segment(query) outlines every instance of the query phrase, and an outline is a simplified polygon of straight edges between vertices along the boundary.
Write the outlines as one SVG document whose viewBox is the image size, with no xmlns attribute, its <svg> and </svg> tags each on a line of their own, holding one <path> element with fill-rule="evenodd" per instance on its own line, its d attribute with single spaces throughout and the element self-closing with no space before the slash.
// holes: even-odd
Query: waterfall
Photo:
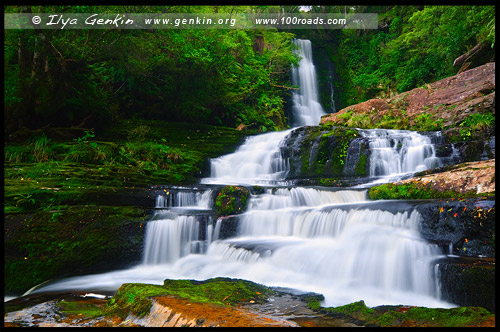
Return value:
<svg viewBox="0 0 500 332">
<path fill-rule="evenodd" d="M 200 224 L 195 216 L 176 216 L 172 218 L 164 218 L 157 220 L 150 221 L 147 225 L 145 236 L 145 241 L 144 264 L 163 264 L 173 262 L 181 257 L 185 256 L 190 253 L 196 253 L 191 246 L 200 239 L 198 238 Z"/>
<path fill-rule="evenodd" d="M 321 293 L 325 296 L 324 306 L 336 306 L 362 300 L 369 306 L 406 304 L 430 307 L 451 307 L 455 305 L 439 300 L 439 288 L 433 263 L 442 253 L 437 245 L 428 243 L 420 236 L 419 227 L 421 216 L 415 209 L 394 204 L 388 209 L 386 205 L 368 200 L 366 189 L 355 188 L 341 189 L 291 187 L 281 182 L 289 170 L 287 160 L 281 157 L 280 146 L 291 129 L 249 137 L 235 152 L 211 160 L 211 176 L 201 180 L 205 189 L 191 188 L 165 188 L 156 199 L 156 213 L 146 228 L 143 263 L 129 269 L 87 276 L 69 278 L 47 284 L 30 292 L 76 289 L 81 290 L 115 290 L 126 282 L 162 284 L 164 279 L 191 279 L 202 280 L 215 277 L 241 278 L 271 286 L 287 287 L 305 291 Z M 363 137 L 369 139 L 372 152 L 371 176 L 384 176 L 433 168 L 438 162 L 432 144 L 421 135 L 404 131 L 376 130 L 361 130 Z M 317 88 L 310 41 L 296 40 L 302 60 L 292 71 L 294 81 L 300 86 L 300 93 L 294 93 L 294 117 L 296 125 L 317 125 L 323 112 L 317 100 Z M 215 219 L 212 215 L 214 185 L 232 185 L 263 186 L 257 193 L 251 195 L 247 210 L 240 215 Z M 228 225 L 231 231 L 224 233 Z"/>
<path fill-rule="evenodd" d="M 316 73 L 315 67 L 313 62 L 311 42 L 308 40 L 297 39 L 294 41 L 298 48 L 297 52 L 300 57 L 298 68 L 297 66 L 293 66 L 291 71 L 292 75 L 292 84 L 299 86 L 298 92 L 294 91 L 292 96 L 293 104 L 293 122 L 295 126 L 318 125 L 321 119 L 321 116 L 325 114 L 318 100 L 318 93 Z"/>
<path fill-rule="evenodd" d="M 184 188 L 174 187 L 164 191 L 164 194 L 159 194 L 156 198 L 156 203 L 155 208 L 160 209 L 170 208 L 174 207 L 196 209 L 210 209 L 211 198 L 212 190 L 196 191 L 190 188 Z"/>
<path fill-rule="evenodd" d="M 360 134 L 364 137 L 369 140 L 369 144 L 371 153 L 370 160 L 370 177 L 386 177 L 417 172 L 442 166 L 440 159 L 436 156 L 435 149 L 430 138 L 413 131 L 401 130 L 377 129 L 359 130 Z"/>
<path fill-rule="evenodd" d="M 330 113 L 336 113 L 337 111 L 334 98 L 334 90 L 333 69 L 330 64 L 329 73 L 329 78 L 328 82 L 330 91 Z"/>
<path fill-rule="evenodd" d="M 201 191 L 189 190 L 186 188 L 175 187 L 164 190 L 163 194 L 159 194 L 156 198 L 156 211 L 154 217 L 146 226 L 143 260 L 143 264 L 164 264 L 171 263 L 189 254 L 204 253 L 208 244 L 211 242 L 212 226 L 210 216 L 199 212 L 211 209 L 211 197 L 214 190 L 210 189 Z M 193 210 L 197 212 L 195 215 L 188 215 Z"/>
<path fill-rule="evenodd" d="M 281 158 L 280 147 L 280 142 L 289 134 L 291 130 L 287 130 L 279 132 L 273 132 L 250 137 L 246 139 L 245 143 L 241 146 L 235 152 L 212 160 L 211 163 L 211 177 L 202 179 L 200 183 L 207 184 L 235 184 L 256 185 L 270 183 L 284 179 L 289 168 L 286 159 Z"/>
</svg>

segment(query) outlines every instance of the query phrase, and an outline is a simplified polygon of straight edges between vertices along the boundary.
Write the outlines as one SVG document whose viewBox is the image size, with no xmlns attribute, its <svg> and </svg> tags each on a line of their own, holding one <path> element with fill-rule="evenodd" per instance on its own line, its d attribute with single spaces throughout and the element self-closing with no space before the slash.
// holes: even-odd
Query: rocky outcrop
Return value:
<svg viewBox="0 0 500 332">
<path fill-rule="evenodd" d="M 363 178 L 369 176 L 369 144 L 367 140 L 361 136 L 358 130 L 349 128 L 337 127 L 326 130 L 320 127 L 315 126 L 298 128 L 288 135 L 281 147 L 281 154 L 283 158 L 288 160 L 290 169 L 287 175 L 287 179 L 295 179 L 299 181 L 304 181 L 304 179 L 321 179 L 330 183 L 318 183 L 318 184 L 347 185 L 353 184 L 353 180 L 357 178 Z M 329 182 L 335 180 L 334 184 Z M 346 179 L 352 180 L 346 182 Z"/>
<path fill-rule="evenodd" d="M 369 118 L 364 127 L 359 128 L 368 128 L 381 127 L 376 125 L 387 115 L 397 117 L 403 117 L 409 120 L 407 124 L 408 128 L 399 129 L 411 129 L 410 127 L 417 124 L 417 117 L 423 114 L 430 115 L 430 119 L 436 121 L 442 121 L 443 128 L 456 127 L 468 116 L 477 113 L 484 113 L 489 112 L 495 115 L 495 63 L 493 62 L 463 72 L 459 74 L 438 81 L 400 94 L 388 99 L 372 99 L 365 102 L 347 107 L 337 112 L 322 117 L 321 124 L 345 125 L 350 118 L 342 116 L 351 111 L 354 115 L 363 115 Z"/>
<path fill-rule="evenodd" d="M 153 327 L 298 327 L 298 325 L 286 320 L 261 314 L 240 308 L 198 303 L 184 299 L 165 296 L 152 298 L 153 305 L 148 315 L 141 318 L 131 315 L 125 320 L 130 322 L 130 326 Z"/>
<path fill-rule="evenodd" d="M 439 192 L 448 191 L 453 191 L 460 194 L 470 193 L 481 194 L 495 193 L 495 159 L 491 159 L 484 161 L 470 162 L 452 166 L 417 173 L 415 177 L 393 183 L 397 185 L 410 183 L 417 185 L 421 184 Z"/>
<path fill-rule="evenodd" d="M 371 152 L 370 139 L 363 135 L 363 131 L 354 128 L 309 126 L 295 129 L 285 139 L 280 148 L 282 158 L 287 160 L 289 167 L 287 179 L 293 179 L 297 184 L 343 186 L 354 185 L 369 181 Z M 485 141 L 474 141 L 451 143 L 447 137 L 438 132 L 419 132 L 428 137 L 434 146 L 436 154 L 443 166 L 450 166 L 458 163 L 487 160 L 495 157 L 495 137 Z M 484 186 L 487 181 L 490 188 L 480 189 L 478 193 L 490 191 L 494 191 L 494 158 L 492 162 L 467 167 L 486 168 L 490 169 L 481 173 L 481 182 Z M 467 176 L 469 182 L 468 186 L 476 186 L 472 178 L 478 175 L 470 172 L 458 173 L 456 169 L 452 174 L 462 180 Z M 433 180 L 425 178 L 421 181 L 440 184 L 451 180 L 435 174 Z M 468 191 L 467 186 L 457 192 Z M 452 169 L 451 168 L 438 170 L 441 172 Z M 447 184 L 442 188 L 448 188 Z"/>
<path fill-rule="evenodd" d="M 447 254 L 474 257 L 495 257 L 495 200 L 471 199 L 441 199 L 443 200 L 424 201 L 415 206 L 422 217 L 419 226 L 419 230 L 422 237 L 428 241 L 438 244 L 442 249 L 443 253 Z"/>
</svg>

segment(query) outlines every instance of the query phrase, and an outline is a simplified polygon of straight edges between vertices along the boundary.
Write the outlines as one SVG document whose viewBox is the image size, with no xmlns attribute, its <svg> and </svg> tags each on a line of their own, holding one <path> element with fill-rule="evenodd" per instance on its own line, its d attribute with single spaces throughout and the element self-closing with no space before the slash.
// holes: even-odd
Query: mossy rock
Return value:
<svg viewBox="0 0 500 332">
<path fill-rule="evenodd" d="M 478 194 L 473 191 L 462 193 L 450 189 L 448 190 L 439 190 L 433 189 L 429 184 L 425 185 L 421 183 L 410 183 L 400 184 L 389 183 L 371 187 L 368 191 L 368 197 L 373 200 L 390 199 L 429 199 L 452 198 L 463 198 L 482 197 L 492 195 L 495 193 L 484 193 Z"/>
<path fill-rule="evenodd" d="M 495 315 L 482 307 L 458 307 L 449 309 L 441 308 L 431 308 L 399 305 L 397 306 L 382 306 L 371 308 L 366 306 L 363 300 L 342 306 L 322 308 L 320 310 L 328 315 L 348 317 L 354 321 L 361 323 L 365 326 L 388 327 L 461 327 L 494 326 Z"/>
<path fill-rule="evenodd" d="M 232 306 L 252 301 L 252 303 L 264 303 L 269 295 L 273 293 L 271 289 L 265 286 L 245 280 L 240 279 L 220 278 L 214 278 L 203 281 L 189 280 L 173 280 L 169 279 L 165 280 L 163 285 L 157 285 L 134 283 L 123 284 L 118 290 L 116 294 L 110 299 L 106 305 L 108 309 L 122 315 L 126 315 L 130 312 L 138 317 L 142 317 L 149 313 L 152 303 L 150 298 L 156 296 L 173 296 L 186 299 L 194 302 L 228 306 Z"/>
<path fill-rule="evenodd" d="M 243 187 L 233 186 L 226 186 L 220 190 L 217 197 L 215 202 L 215 206 L 216 212 L 218 216 L 226 216 L 233 215 L 241 213 L 245 211 L 248 205 L 248 201 L 250 194 L 249 190 Z"/>
<path fill-rule="evenodd" d="M 345 176 L 344 167 L 347 156 L 347 151 L 351 142 L 354 138 L 359 137 L 358 131 L 354 129 L 339 127 L 334 127 L 324 131 L 325 127 L 314 127 L 307 132 L 305 137 L 300 144 L 300 150 L 298 153 L 300 160 L 300 167 L 297 165 L 292 165 L 294 169 L 301 171 L 293 176 L 303 178 L 324 177 L 324 178 Z M 365 171 L 366 159 L 364 165 L 362 161 L 357 170 L 361 173 Z"/>
<path fill-rule="evenodd" d="M 54 210 L 29 213 L 7 214 L 4 222 L 5 238 L 5 290 L 9 292 L 24 292 L 30 288 L 46 280 L 63 276 L 102 272 L 111 269 L 121 268 L 141 259 L 145 224 L 149 218 L 142 209 L 133 207 L 120 207 L 87 205 L 54 207 Z"/>
</svg>

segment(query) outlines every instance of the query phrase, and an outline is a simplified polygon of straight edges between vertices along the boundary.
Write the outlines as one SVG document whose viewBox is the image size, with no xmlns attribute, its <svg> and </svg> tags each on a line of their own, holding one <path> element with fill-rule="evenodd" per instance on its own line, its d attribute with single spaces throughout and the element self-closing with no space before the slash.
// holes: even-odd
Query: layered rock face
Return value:
<svg viewBox="0 0 500 332">
<path fill-rule="evenodd" d="M 424 113 L 429 114 L 433 120 L 443 119 L 443 127 L 458 126 L 467 116 L 475 113 L 490 112 L 495 114 L 495 63 L 493 62 L 463 72 L 459 74 L 438 81 L 400 94 L 388 99 L 372 99 L 365 102 L 347 107 L 337 112 L 322 117 L 321 124 L 331 123 L 336 124 L 343 124 L 347 119 L 342 119 L 341 115 L 349 111 L 359 114 L 365 114 L 369 116 L 372 123 L 379 121 L 383 116 L 389 113 L 407 117 L 411 126 L 416 117 Z"/>
</svg>

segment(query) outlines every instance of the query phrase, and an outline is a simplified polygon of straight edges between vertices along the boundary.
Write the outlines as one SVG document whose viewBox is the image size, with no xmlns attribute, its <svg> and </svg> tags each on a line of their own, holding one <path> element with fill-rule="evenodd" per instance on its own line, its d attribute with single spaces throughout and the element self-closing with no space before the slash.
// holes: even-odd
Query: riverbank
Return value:
<svg viewBox="0 0 500 332">
<path fill-rule="evenodd" d="M 57 277 L 101 272 L 105 270 L 126 267 L 141 259 L 144 228 L 155 202 L 150 193 L 152 184 L 187 185 L 195 183 L 200 176 L 208 171 L 207 163 L 209 159 L 234 150 L 249 133 L 223 127 L 141 120 L 124 120 L 118 122 L 107 131 L 95 134 L 92 130 L 78 131 L 61 129 L 19 133 L 16 141 L 5 146 L 4 180 L 5 258 L 5 293 L 19 295 L 39 283 Z"/>
<path fill-rule="evenodd" d="M 460 307 L 448 309 L 398 305 L 369 308 L 361 301 L 338 307 L 321 307 L 322 295 L 311 293 L 296 293 L 289 290 L 268 287 L 248 281 L 235 279 L 217 278 L 204 281 L 174 280 L 165 280 L 165 285 L 124 284 L 113 297 L 103 298 L 97 294 L 58 294 L 33 296 L 15 300 L 6 303 L 5 327 L 195 327 L 404 327 L 415 326 L 438 327 L 495 327 L 495 315 L 483 308 L 475 307 Z"/>
</svg>

